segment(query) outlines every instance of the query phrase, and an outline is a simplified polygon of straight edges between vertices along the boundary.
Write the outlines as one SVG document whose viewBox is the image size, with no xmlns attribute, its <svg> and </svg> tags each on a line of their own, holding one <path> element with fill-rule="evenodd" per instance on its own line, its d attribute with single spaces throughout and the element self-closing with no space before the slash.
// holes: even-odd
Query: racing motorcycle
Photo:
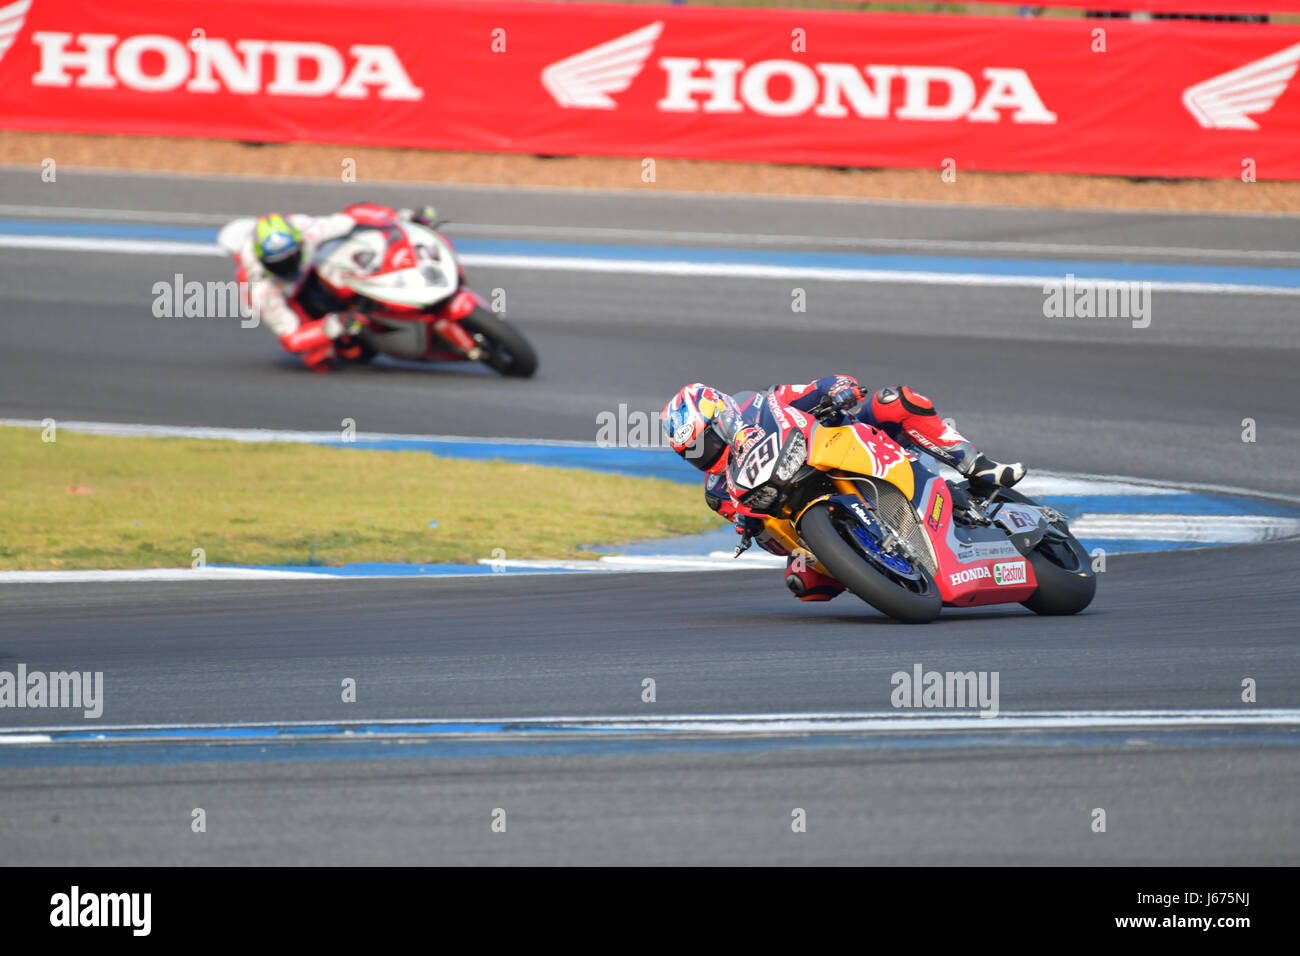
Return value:
<svg viewBox="0 0 1300 956">
<path fill-rule="evenodd" d="M 785 404 L 769 392 L 759 394 L 733 437 L 727 471 L 728 486 L 739 513 L 763 520 L 765 531 L 792 553 L 801 555 L 874 608 L 904 623 L 930 623 L 943 608 L 1018 602 L 1041 615 L 1074 614 L 1086 608 L 1095 595 L 1096 579 L 1087 553 L 1070 532 L 1064 515 L 1011 489 L 999 488 L 978 495 L 967 480 L 951 484 L 918 455 L 903 448 L 884 432 L 864 422 L 837 426 L 822 423 L 835 412 L 828 399 L 807 413 Z M 746 533 L 736 555 L 749 547 L 752 537 Z"/>
<path fill-rule="evenodd" d="M 511 323 L 496 315 L 487 303 L 465 284 L 464 271 L 450 242 L 437 229 L 394 217 L 382 207 L 359 204 L 345 209 L 359 223 L 348 235 L 321 243 L 297 294 L 298 301 L 313 319 L 337 311 L 355 324 L 350 336 L 360 347 L 360 354 L 349 361 L 368 362 L 378 354 L 419 361 L 480 361 L 506 376 L 530 378 L 537 368 L 536 351 Z M 239 248 L 256 220 L 243 218 L 226 225 L 218 242 L 230 251 Z"/>
</svg>

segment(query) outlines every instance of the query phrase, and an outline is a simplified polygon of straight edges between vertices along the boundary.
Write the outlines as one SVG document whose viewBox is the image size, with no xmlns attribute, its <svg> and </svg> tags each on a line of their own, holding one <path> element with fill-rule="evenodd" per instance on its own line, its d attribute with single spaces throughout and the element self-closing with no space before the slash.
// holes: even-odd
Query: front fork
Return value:
<svg viewBox="0 0 1300 956">
<path fill-rule="evenodd" d="M 854 481 L 840 477 L 831 476 L 832 485 L 841 493 L 837 496 L 827 496 L 832 507 L 838 506 L 855 513 L 859 507 L 864 510 L 855 516 L 864 529 L 876 539 L 878 546 L 884 553 L 905 555 L 907 560 L 915 566 L 919 566 L 919 556 L 914 554 L 909 542 L 899 536 L 879 519 L 872 505 L 861 492 Z"/>
<path fill-rule="evenodd" d="M 480 360 L 483 356 L 483 349 L 461 324 L 462 319 L 472 313 L 475 308 L 481 305 L 486 306 L 476 293 L 466 287 L 461 287 L 440 310 L 432 325 L 433 331 L 441 338 L 472 361 Z"/>
</svg>

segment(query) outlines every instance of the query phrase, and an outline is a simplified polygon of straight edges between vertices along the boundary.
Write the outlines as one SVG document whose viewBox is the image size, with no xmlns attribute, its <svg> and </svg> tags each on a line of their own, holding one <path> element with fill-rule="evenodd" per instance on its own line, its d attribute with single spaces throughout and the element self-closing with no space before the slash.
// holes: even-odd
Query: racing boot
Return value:
<svg viewBox="0 0 1300 956">
<path fill-rule="evenodd" d="M 1018 462 L 1007 464 L 1000 463 L 979 452 L 961 472 L 969 479 L 971 490 L 978 494 L 985 495 L 997 487 L 1010 488 L 1020 481 L 1026 474 L 1025 466 Z"/>
<path fill-rule="evenodd" d="M 332 369 L 334 358 L 334 341 L 326 332 L 320 319 L 304 323 L 292 332 L 280 337 L 281 344 L 285 350 L 300 355 L 308 368 L 315 372 L 327 372 Z"/>
<path fill-rule="evenodd" d="M 802 601 L 828 601 L 833 599 L 846 589 L 832 578 L 815 570 L 811 565 L 806 555 L 796 554 L 789 556 L 785 577 L 785 584 L 795 596 Z"/>
<path fill-rule="evenodd" d="M 943 435 L 923 441 L 930 437 L 915 431 L 909 431 L 909 435 L 931 455 L 952 467 L 968 479 L 971 493 L 982 497 L 992 493 L 996 487 L 1011 488 L 1025 476 L 1027 469 L 1022 463 L 1017 462 L 1006 464 L 998 462 L 977 450 L 951 426 L 946 426 Z"/>
</svg>

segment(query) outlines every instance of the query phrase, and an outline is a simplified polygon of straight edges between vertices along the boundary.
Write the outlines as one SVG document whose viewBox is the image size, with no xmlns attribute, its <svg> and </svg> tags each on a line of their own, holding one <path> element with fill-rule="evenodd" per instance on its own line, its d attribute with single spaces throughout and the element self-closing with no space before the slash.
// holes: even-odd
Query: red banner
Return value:
<svg viewBox="0 0 1300 956">
<path fill-rule="evenodd" d="M 1019 6 L 1023 9 L 1033 9 L 1045 7 L 1071 8 L 1082 11 L 1152 12 L 1166 14 L 1197 15 L 1233 15 L 1242 16 L 1300 12 L 1300 0 L 1027 0 Z M 1007 5 L 1008 0 L 974 0 L 976 13 L 981 4 Z M 841 0 L 846 3 L 860 3 L 862 0 Z"/>
<path fill-rule="evenodd" d="M 502 151 L 768 161 L 816 164 L 1239 178 L 1248 169 L 1261 179 L 1300 179 L 1300 26 L 885 15 L 839 12 L 421 0 L 190 0 L 181 5 L 138 0 L 0 0 L 0 126 L 11 128 Z"/>
</svg>

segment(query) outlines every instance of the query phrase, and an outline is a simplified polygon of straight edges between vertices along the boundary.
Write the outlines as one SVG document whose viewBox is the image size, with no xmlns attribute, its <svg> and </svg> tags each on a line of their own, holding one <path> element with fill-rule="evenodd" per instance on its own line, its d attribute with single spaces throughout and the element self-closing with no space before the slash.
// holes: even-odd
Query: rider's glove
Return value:
<svg viewBox="0 0 1300 956">
<path fill-rule="evenodd" d="M 737 514 L 734 520 L 736 533 L 742 535 L 753 535 L 757 534 L 764 529 L 764 520 L 752 516 Z"/>
<path fill-rule="evenodd" d="M 864 395 L 858 383 L 850 379 L 843 379 L 836 382 L 828 391 L 828 396 L 836 407 L 842 409 L 850 407 L 863 401 Z"/>
<path fill-rule="evenodd" d="M 823 424 L 840 423 L 847 410 L 863 400 L 863 392 L 856 381 L 846 378 L 840 378 L 828 388 L 823 398 L 812 411 L 819 422 Z"/>
</svg>

